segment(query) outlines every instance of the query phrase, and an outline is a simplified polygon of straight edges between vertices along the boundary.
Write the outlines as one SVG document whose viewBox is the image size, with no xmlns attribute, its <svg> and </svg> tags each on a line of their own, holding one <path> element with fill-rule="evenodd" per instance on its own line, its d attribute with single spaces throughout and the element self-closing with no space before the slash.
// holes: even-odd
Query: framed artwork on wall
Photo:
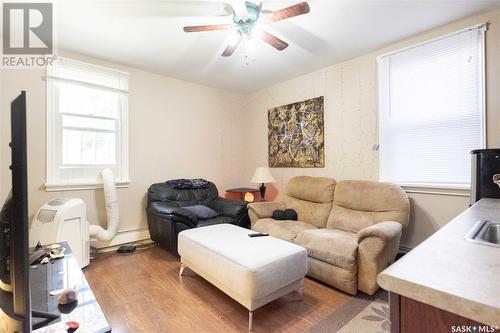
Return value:
<svg viewBox="0 0 500 333">
<path fill-rule="evenodd" d="M 319 168 L 325 166 L 324 149 L 324 96 L 273 108 L 268 110 L 268 159 L 269 167 L 287 167 L 310 168 Z"/>
</svg>

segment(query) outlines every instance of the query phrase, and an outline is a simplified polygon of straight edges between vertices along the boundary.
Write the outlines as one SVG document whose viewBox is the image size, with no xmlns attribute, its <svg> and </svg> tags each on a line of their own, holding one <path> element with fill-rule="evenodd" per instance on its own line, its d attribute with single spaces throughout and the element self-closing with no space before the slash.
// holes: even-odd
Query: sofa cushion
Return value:
<svg viewBox="0 0 500 333">
<path fill-rule="evenodd" d="M 201 227 L 213 225 L 226 223 L 227 224 L 232 224 L 234 220 L 231 217 L 223 216 L 220 215 L 213 218 L 208 219 L 204 220 L 198 220 L 197 227 Z"/>
<path fill-rule="evenodd" d="M 326 227 L 327 222 L 331 209 L 334 195 L 335 185 L 336 183 L 334 179 L 321 177 L 299 176 L 291 179 L 286 186 L 284 193 L 281 197 L 287 208 L 293 209 L 297 212 L 298 220 L 308 223 L 320 228 Z"/>
<path fill-rule="evenodd" d="M 205 188 L 193 189 L 179 189 L 173 188 L 166 183 L 158 183 L 151 185 L 148 191 L 148 202 L 151 203 L 157 201 L 165 202 L 173 206 L 189 206 L 201 204 L 209 207 L 211 203 L 218 198 L 218 190 L 214 183 L 209 182 Z"/>
<path fill-rule="evenodd" d="M 327 224 L 327 221 L 331 211 L 332 206 L 332 202 L 326 203 L 317 203 L 294 198 L 286 195 L 283 195 L 281 199 L 285 203 L 286 207 L 290 209 L 294 209 L 297 213 L 297 219 L 313 225 L 319 228 L 325 228 Z"/>
<path fill-rule="evenodd" d="M 394 184 L 381 182 L 367 181 L 357 181 L 347 180 L 345 181 L 339 181 L 336 185 L 333 204 L 330 215 L 328 219 L 327 228 L 332 229 L 340 229 L 356 233 L 364 228 L 377 223 L 385 221 L 395 221 L 400 223 L 404 226 L 407 225 L 409 216 L 409 203 L 407 195 L 401 187 Z"/>
<path fill-rule="evenodd" d="M 306 230 L 299 233 L 293 242 L 304 247 L 308 250 L 308 256 L 326 263 L 340 267 L 351 272 L 355 272 L 357 269 L 357 252 L 358 246 L 356 234 L 340 230 L 330 229 L 318 229 L 314 230 Z"/>
<path fill-rule="evenodd" d="M 334 179 L 330 178 L 305 176 L 298 176 L 289 180 L 288 184 L 286 185 L 285 194 L 294 198 L 317 203 L 327 203 L 332 202 L 334 194 L 335 185 L 336 183 Z"/>
<path fill-rule="evenodd" d="M 317 228 L 313 225 L 300 221 L 283 220 L 279 221 L 269 218 L 268 218 L 258 220 L 252 228 L 252 230 L 268 233 L 272 236 L 288 241 L 293 241 L 296 237 L 299 232 L 306 230 L 313 229 Z"/>
</svg>

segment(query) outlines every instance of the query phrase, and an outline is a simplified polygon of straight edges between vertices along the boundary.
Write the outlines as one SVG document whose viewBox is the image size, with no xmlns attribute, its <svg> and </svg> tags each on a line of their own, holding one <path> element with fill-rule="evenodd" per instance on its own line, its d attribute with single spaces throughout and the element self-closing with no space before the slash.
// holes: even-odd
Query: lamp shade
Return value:
<svg viewBox="0 0 500 333">
<path fill-rule="evenodd" d="M 271 174 L 268 167 L 257 167 L 253 176 L 251 180 L 252 183 L 273 183 L 276 181 L 275 180 Z"/>
</svg>

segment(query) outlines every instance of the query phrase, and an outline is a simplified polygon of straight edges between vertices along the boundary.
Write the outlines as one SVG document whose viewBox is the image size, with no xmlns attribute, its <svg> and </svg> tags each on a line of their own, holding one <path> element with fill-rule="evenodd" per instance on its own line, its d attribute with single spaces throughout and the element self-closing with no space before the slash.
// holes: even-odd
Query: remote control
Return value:
<svg viewBox="0 0 500 333">
<path fill-rule="evenodd" d="M 269 236 L 269 234 L 267 233 L 254 233 L 252 234 L 248 234 L 249 237 L 258 237 Z"/>
</svg>

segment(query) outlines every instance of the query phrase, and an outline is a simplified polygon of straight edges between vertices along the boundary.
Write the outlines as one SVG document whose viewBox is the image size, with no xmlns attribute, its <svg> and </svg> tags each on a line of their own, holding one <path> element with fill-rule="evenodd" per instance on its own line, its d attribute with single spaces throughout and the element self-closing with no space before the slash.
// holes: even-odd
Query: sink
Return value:
<svg viewBox="0 0 500 333">
<path fill-rule="evenodd" d="M 472 229 L 466 234 L 465 239 L 470 242 L 480 244 L 498 247 L 500 247 L 500 222 L 496 222 L 484 220 L 479 220 L 481 221 L 476 222 Z"/>
</svg>

